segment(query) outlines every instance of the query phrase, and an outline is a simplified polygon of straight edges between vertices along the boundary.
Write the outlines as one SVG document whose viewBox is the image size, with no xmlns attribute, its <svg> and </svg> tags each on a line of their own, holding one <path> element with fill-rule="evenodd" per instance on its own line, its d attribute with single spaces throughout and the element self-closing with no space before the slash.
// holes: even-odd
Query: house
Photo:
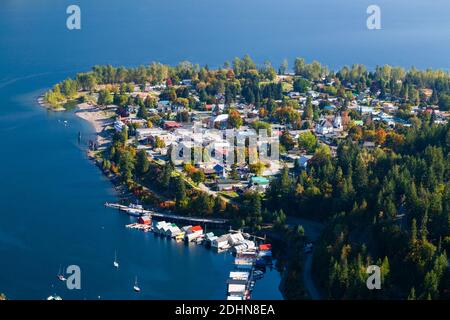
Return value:
<svg viewBox="0 0 450 320">
<path fill-rule="evenodd" d="M 264 177 L 255 176 L 251 178 L 252 185 L 257 186 L 264 189 L 268 187 L 270 180 Z"/>
<path fill-rule="evenodd" d="M 151 220 L 150 216 L 140 216 L 138 219 L 138 223 L 140 224 L 149 225 L 151 224 Z"/>
<path fill-rule="evenodd" d="M 224 166 L 219 164 L 216 164 L 212 169 L 214 170 L 215 174 L 222 178 L 226 179 L 227 178 L 227 174 L 226 170 Z"/>
<path fill-rule="evenodd" d="M 239 244 L 234 246 L 232 249 L 233 252 L 238 253 L 243 253 L 241 252 L 256 250 L 256 247 L 254 242 L 249 240 L 244 240 L 243 242 Z"/>
<path fill-rule="evenodd" d="M 372 150 L 375 149 L 376 145 L 375 142 L 367 141 L 365 141 L 362 146 L 364 146 L 362 147 L 368 150 Z"/>
<path fill-rule="evenodd" d="M 120 120 L 116 120 L 114 123 L 114 128 L 116 132 L 122 132 L 123 128 L 126 126 L 125 123 Z"/>
<path fill-rule="evenodd" d="M 235 189 L 236 188 L 242 188 L 243 186 L 241 182 L 236 180 L 221 178 L 223 179 L 218 179 L 216 183 L 216 187 L 217 191 L 230 191 Z"/>
<path fill-rule="evenodd" d="M 244 295 L 246 290 L 247 281 L 243 280 L 240 280 L 230 279 L 227 282 L 227 290 L 228 294 L 240 294 Z"/>
<path fill-rule="evenodd" d="M 164 129 L 167 130 L 174 130 L 182 127 L 183 126 L 179 123 L 175 121 L 165 121 L 164 124 Z"/>
<path fill-rule="evenodd" d="M 325 135 L 333 133 L 334 129 L 332 124 L 327 120 L 325 119 L 321 119 L 323 120 L 320 120 L 316 127 L 316 133 L 323 135 Z"/>
<path fill-rule="evenodd" d="M 211 245 L 214 249 L 215 248 L 220 251 L 223 250 L 225 250 L 229 248 L 228 239 L 229 235 L 227 234 L 225 235 L 223 235 L 217 238 L 212 240 Z"/>
<path fill-rule="evenodd" d="M 198 238 L 203 235 L 203 230 L 201 226 L 197 225 L 198 226 L 194 226 L 187 230 L 185 236 L 185 240 L 188 242 L 192 241 Z"/>
<path fill-rule="evenodd" d="M 177 225 L 175 224 L 169 224 L 169 226 L 165 233 L 165 235 L 171 238 L 175 238 L 177 235 L 181 233 L 181 231 Z"/>
<path fill-rule="evenodd" d="M 258 249 L 261 251 L 265 251 L 273 249 L 272 248 L 271 244 L 263 244 L 259 245 Z"/>
<path fill-rule="evenodd" d="M 210 233 L 205 234 L 206 245 L 209 246 L 211 246 L 213 241 L 217 239 L 218 237 L 213 234 L 215 233 L 211 232 L 208 232 Z"/>
<path fill-rule="evenodd" d="M 333 121 L 333 124 L 334 128 L 339 129 L 337 130 L 342 130 L 343 128 L 343 124 L 342 117 L 340 115 L 336 115 Z"/>
<path fill-rule="evenodd" d="M 244 238 L 241 232 L 237 232 L 239 233 L 230 234 L 228 239 L 228 243 L 232 246 L 235 246 L 243 243 L 245 239 Z"/>
<path fill-rule="evenodd" d="M 299 167 L 304 168 L 306 169 L 309 161 L 312 159 L 313 155 L 303 155 L 296 159 L 296 163 L 297 163 Z"/>
<path fill-rule="evenodd" d="M 155 227 L 155 232 L 159 234 L 163 234 L 164 233 L 163 229 L 167 224 L 167 222 L 163 221 L 161 221 L 157 223 Z"/>
<path fill-rule="evenodd" d="M 222 130 L 227 128 L 228 122 L 228 114 L 221 114 L 217 116 L 212 118 L 211 119 L 209 125 L 210 128 L 222 129 Z"/>
<path fill-rule="evenodd" d="M 243 280 L 247 281 L 249 278 L 249 273 L 247 272 L 231 271 L 229 275 L 230 280 L 231 279 L 238 280 Z"/>
</svg>

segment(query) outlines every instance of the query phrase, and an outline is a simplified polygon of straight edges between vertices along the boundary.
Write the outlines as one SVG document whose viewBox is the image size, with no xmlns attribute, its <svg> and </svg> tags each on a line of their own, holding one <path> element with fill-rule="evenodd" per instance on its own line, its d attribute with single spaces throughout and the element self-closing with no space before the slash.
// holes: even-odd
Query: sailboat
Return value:
<svg viewBox="0 0 450 320">
<path fill-rule="evenodd" d="M 113 264 L 115 268 L 119 268 L 119 264 L 117 260 L 117 253 L 115 250 L 115 256 Z"/>
<path fill-rule="evenodd" d="M 140 292 L 141 290 L 138 285 L 137 280 L 137 276 L 135 279 L 135 284 L 133 288 L 134 291 L 136 292 Z"/>
<path fill-rule="evenodd" d="M 67 280 L 64 276 L 62 272 L 62 268 L 61 268 L 62 266 L 60 265 L 57 277 L 60 281 L 65 281 Z"/>
</svg>

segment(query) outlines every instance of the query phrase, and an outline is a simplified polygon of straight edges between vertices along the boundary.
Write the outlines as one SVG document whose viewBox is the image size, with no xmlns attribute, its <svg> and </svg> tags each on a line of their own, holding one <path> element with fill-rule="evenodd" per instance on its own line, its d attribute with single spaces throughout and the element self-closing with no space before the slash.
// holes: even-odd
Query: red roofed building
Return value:
<svg viewBox="0 0 450 320">
<path fill-rule="evenodd" d="M 169 130 L 173 130 L 179 128 L 183 127 L 182 126 L 180 123 L 173 121 L 165 121 L 164 125 L 164 129 Z"/>
<path fill-rule="evenodd" d="M 259 244 L 259 249 L 260 251 L 264 251 L 271 250 L 271 244 L 261 244 L 260 246 Z"/>
<path fill-rule="evenodd" d="M 138 218 L 138 223 L 140 224 L 149 225 L 151 224 L 151 220 L 150 217 L 146 216 L 142 216 Z"/>
<path fill-rule="evenodd" d="M 201 226 L 197 225 L 190 228 L 186 233 L 185 238 L 188 242 L 193 240 L 203 235 L 203 230 Z"/>
</svg>

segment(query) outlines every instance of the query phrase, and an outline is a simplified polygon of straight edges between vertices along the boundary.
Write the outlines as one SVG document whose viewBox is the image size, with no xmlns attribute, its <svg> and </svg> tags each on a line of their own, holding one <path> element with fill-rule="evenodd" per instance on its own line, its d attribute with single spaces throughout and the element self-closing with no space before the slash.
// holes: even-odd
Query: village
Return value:
<svg viewBox="0 0 450 320">
<path fill-rule="evenodd" d="M 400 159 L 395 154 L 407 154 L 422 145 L 418 141 L 438 134 L 448 123 L 450 97 L 439 91 L 439 72 L 428 74 L 389 66 L 379 67 L 369 73 L 362 64 L 345 67 L 335 73 L 315 62 L 308 65 L 301 59 L 296 59 L 295 74 L 281 70 L 277 73 L 269 63 L 258 69 L 248 56 L 216 71 L 184 62 L 175 67 L 154 63 L 148 66 L 131 69 L 96 66 L 92 72 L 77 75 L 77 80 L 67 80 L 57 85 L 42 98 L 56 110 L 76 102 L 75 114 L 91 123 L 97 134 L 95 140 L 90 140 L 88 154 L 113 182 L 124 197 L 116 207 L 138 217 L 138 222 L 127 226 L 180 242 L 202 244 L 220 252 L 227 251 L 235 254 L 235 262 L 227 283 L 227 299 L 249 299 L 257 278 L 264 276 L 262 258 L 271 257 L 271 244 L 280 241 L 285 248 L 276 253 L 279 272 L 286 272 L 298 284 L 302 282 L 296 274 L 302 272 L 307 284 L 307 293 L 287 280 L 283 292 L 296 297 L 308 294 L 315 298 L 321 297 L 311 277 L 311 262 L 317 254 L 317 245 L 322 246 L 322 255 L 326 255 L 319 233 L 315 237 L 309 229 L 313 222 L 324 222 L 336 219 L 344 212 L 349 212 L 348 220 L 358 210 L 377 216 L 369 221 L 392 221 L 403 224 L 405 205 L 396 206 L 396 193 L 390 198 L 382 197 L 383 192 L 392 192 L 396 189 L 384 189 L 382 181 L 397 176 L 398 172 L 393 169 L 391 176 L 379 175 L 376 169 L 388 160 L 391 166 Z M 211 222 L 230 226 L 229 232 L 214 234 L 203 229 Z M 257 242 L 255 236 L 265 239 L 261 244 Z M 379 213 L 373 209 L 388 208 Z M 429 148 L 428 153 L 440 152 Z M 339 267 L 329 265 L 323 269 Z"/>
<path fill-rule="evenodd" d="M 271 119 L 262 110 L 244 101 L 225 105 L 225 96 L 219 93 L 214 97 L 217 103 L 213 104 L 201 103 L 197 91 L 190 80 L 182 80 L 179 84 L 138 85 L 128 84 L 127 100 L 132 102 L 122 107 L 112 104 L 103 106 L 90 102 L 80 104 L 80 114 L 98 126 L 99 118 L 89 118 L 89 114 L 97 113 L 108 114 L 108 118 L 101 118 L 101 127 L 97 130 L 100 136 L 107 136 L 98 143 L 91 143 L 91 149 L 104 150 L 110 143 L 113 132 L 121 133 L 126 129 L 129 142 L 139 150 L 145 150 L 149 160 L 163 165 L 171 160 L 177 172 L 197 184 L 200 189 L 212 195 L 232 199 L 247 190 L 264 192 L 273 177 L 277 175 L 283 167 L 305 169 L 319 147 L 324 146 L 334 155 L 340 140 L 345 139 L 349 134 L 358 138 L 363 148 L 372 149 L 384 143 L 388 130 L 400 126 L 411 126 L 410 122 L 398 116 L 400 102 L 386 95 L 384 99 L 378 98 L 379 92 L 374 96 L 368 88 L 343 105 L 341 99 L 328 93 L 335 83 L 324 78 L 311 84 L 317 91 L 307 88 L 304 93 L 294 91 L 291 85 L 293 74 L 277 75 L 275 81 L 285 88 L 282 99 L 297 107 L 287 110 L 299 114 L 287 116 L 301 119 L 294 129 L 292 123 L 283 119 Z M 243 161 L 236 161 L 237 146 L 233 141 L 242 141 L 247 144 L 254 137 L 256 142 L 256 158 L 252 163 L 245 151 Z M 440 111 L 437 106 L 413 107 L 409 111 L 412 116 L 424 111 L 432 114 L 436 123 L 447 123 L 450 113 Z M 177 98 L 173 102 L 164 98 L 169 87 L 183 92 L 196 107 L 189 106 L 186 98 Z M 362 135 L 362 128 L 379 122 L 378 128 L 384 128 L 379 138 L 379 130 L 366 130 Z M 264 159 L 263 152 L 277 147 L 277 153 Z M 111 89 L 108 85 L 101 85 L 97 88 L 100 92 Z M 263 129 L 269 136 L 262 140 L 259 133 Z M 99 101 L 99 93 L 93 93 L 94 98 Z M 150 100 L 151 108 L 143 107 Z M 228 138 L 231 130 L 234 140 Z M 354 87 L 350 86 L 346 90 L 352 91 Z M 304 115 L 312 110 L 313 115 Z M 427 96 L 432 94 L 424 91 Z"/>
</svg>

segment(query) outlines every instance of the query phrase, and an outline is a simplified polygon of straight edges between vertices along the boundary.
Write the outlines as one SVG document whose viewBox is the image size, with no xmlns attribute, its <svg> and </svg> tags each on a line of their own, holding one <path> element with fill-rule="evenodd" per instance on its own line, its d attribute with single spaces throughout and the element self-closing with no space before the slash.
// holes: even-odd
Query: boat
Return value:
<svg viewBox="0 0 450 320">
<path fill-rule="evenodd" d="M 126 211 L 129 215 L 136 216 L 142 216 L 144 212 L 143 213 L 144 209 L 143 206 L 138 204 L 129 204 L 129 206 L 123 210 Z"/>
<path fill-rule="evenodd" d="M 57 277 L 60 281 L 65 281 L 67 280 L 64 276 L 62 272 L 62 271 L 61 264 L 58 272 Z"/>
<path fill-rule="evenodd" d="M 138 287 L 137 278 L 136 276 L 135 281 L 135 285 L 133 286 L 133 290 L 136 292 L 140 292 L 141 290 L 139 286 Z"/>
<path fill-rule="evenodd" d="M 60 296 L 54 295 L 49 295 L 51 296 L 47 297 L 47 300 L 63 300 Z"/>
<path fill-rule="evenodd" d="M 115 256 L 113 264 L 115 268 L 119 268 L 119 264 L 117 260 L 117 253 L 115 250 Z"/>
<path fill-rule="evenodd" d="M 255 272 L 254 270 L 253 276 L 255 279 L 259 279 L 263 277 L 264 273 L 262 271 L 258 270 L 256 270 Z"/>
</svg>

